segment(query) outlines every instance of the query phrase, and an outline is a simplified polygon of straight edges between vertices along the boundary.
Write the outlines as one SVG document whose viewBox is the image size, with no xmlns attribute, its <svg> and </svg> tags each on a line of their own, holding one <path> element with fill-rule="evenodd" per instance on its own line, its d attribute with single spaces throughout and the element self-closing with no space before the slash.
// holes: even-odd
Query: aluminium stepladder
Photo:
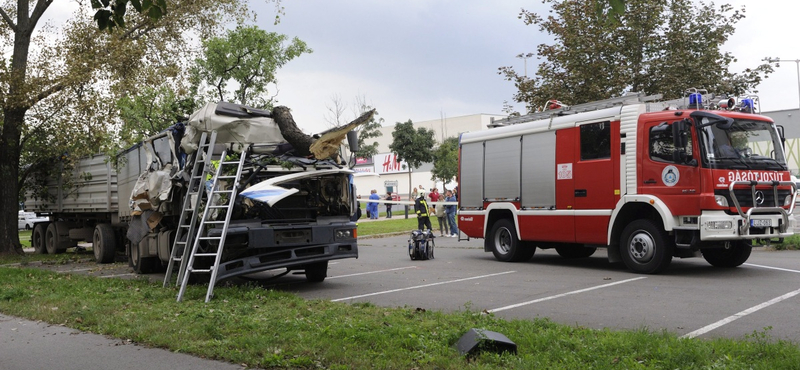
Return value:
<svg viewBox="0 0 800 370">
<path fill-rule="evenodd" d="M 249 150 L 249 148 L 241 152 L 238 160 L 229 160 L 228 154 L 232 152 L 228 149 L 223 150 L 219 157 L 213 179 L 210 187 L 206 189 L 207 197 L 204 206 L 197 207 L 197 211 L 202 210 L 203 214 L 193 236 L 192 246 L 188 254 L 184 256 L 186 267 L 178 277 L 182 283 L 176 300 L 181 302 L 192 274 L 210 274 L 205 302 L 211 300 L 223 252 L 228 229 L 238 190 L 239 182 Z M 221 229 L 219 236 L 208 236 L 207 226 L 213 226 L 217 229 Z M 224 220 L 214 220 L 216 211 L 224 212 Z M 232 166 L 235 166 L 235 175 L 226 174 Z M 228 186 L 222 189 L 222 180 L 226 181 Z M 210 259 L 214 259 L 210 266 L 206 267 Z M 208 149 L 213 153 L 213 146 Z"/>
<path fill-rule="evenodd" d="M 197 220 L 203 196 L 205 191 L 204 182 L 208 175 L 212 173 L 214 169 L 210 162 L 217 135 L 216 130 L 209 133 L 203 132 L 197 149 L 194 154 L 193 162 L 179 220 L 179 224 L 175 233 L 175 237 L 172 245 L 171 254 L 164 280 L 163 286 L 167 287 L 170 283 L 176 262 L 180 264 L 176 281 L 176 286 L 180 283 L 186 269 L 188 259 L 183 257 L 188 255 L 189 249 L 197 231 Z"/>
</svg>

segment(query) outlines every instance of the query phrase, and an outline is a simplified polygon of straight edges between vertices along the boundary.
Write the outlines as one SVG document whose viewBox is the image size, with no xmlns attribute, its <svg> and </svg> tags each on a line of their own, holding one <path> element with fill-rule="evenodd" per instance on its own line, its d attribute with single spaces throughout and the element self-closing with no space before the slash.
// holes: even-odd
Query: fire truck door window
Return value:
<svg viewBox="0 0 800 370">
<path fill-rule="evenodd" d="M 655 161 L 662 162 L 674 163 L 674 158 L 673 154 L 675 151 L 674 140 L 672 131 L 666 123 L 661 125 L 655 126 L 650 129 L 649 150 L 650 158 Z M 685 164 L 693 159 L 692 146 L 692 140 L 691 135 L 687 136 L 686 155 L 687 155 Z"/>
<path fill-rule="evenodd" d="M 580 126 L 580 159 L 583 160 L 610 158 L 611 150 L 611 131 L 609 122 L 600 122 L 598 123 L 586 124 Z"/>
</svg>

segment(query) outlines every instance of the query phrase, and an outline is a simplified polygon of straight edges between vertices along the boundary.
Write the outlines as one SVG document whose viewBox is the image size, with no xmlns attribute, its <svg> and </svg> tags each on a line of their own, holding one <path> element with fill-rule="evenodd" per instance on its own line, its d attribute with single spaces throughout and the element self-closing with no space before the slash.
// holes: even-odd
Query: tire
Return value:
<svg viewBox="0 0 800 370">
<path fill-rule="evenodd" d="M 329 261 L 325 261 L 312 264 L 306 265 L 305 270 L 306 279 L 310 282 L 320 282 L 324 281 L 327 276 L 328 262 Z"/>
<path fill-rule="evenodd" d="M 636 220 L 631 223 L 623 230 L 620 242 L 620 250 L 622 259 L 626 266 L 631 270 L 638 273 L 649 274 L 655 274 L 663 271 L 668 267 L 671 262 L 673 254 L 674 246 L 667 233 L 656 225 L 653 221 L 647 220 Z"/>
<path fill-rule="evenodd" d="M 32 247 L 34 248 L 35 253 L 40 254 L 48 254 L 45 241 L 47 227 L 50 225 L 47 223 L 40 223 L 35 225 L 32 233 L 31 240 Z"/>
<path fill-rule="evenodd" d="M 64 253 L 65 249 L 59 249 L 60 239 L 57 230 L 56 221 L 48 225 L 45 232 L 45 236 L 44 240 L 46 249 L 48 254 L 55 254 Z"/>
<path fill-rule="evenodd" d="M 513 222 L 508 219 L 502 219 L 495 223 L 490 234 L 490 238 L 485 241 L 490 244 L 492 252 L 497 260 L 505 262 L 516 262 L 529 260 L 535 252 L 535 247 L 527 245 L 523 245 L 518 238 Z"/>
<path fill-rule="evenodd" d="M 555 247 L 557 253 L 562 257 L 568 259 L 573 259 L 586 258 L 592 256 L 596 252 L 597 248 L 595 247 L 586 247 L 580 244 L 561 244 Z"/>
<path fill-rule="evenodd" d="M 110 224 L 98 224 L 93 232 L 92 247 L 95 259 L 98 264 L 113 263 L 116 252 L 116 236 L 114 230 Z"/>
<path fill-rule="evenodd" d="M 749 241 L 734 241 L 730 242 L 726 242 L 723 248 L 702 249 L 701 251 L 704 259 L 713 266 L 724 268 L 732 268 L 740 266 L 747 261 L 752 251 L 752 247 Z"/>
<path fill-rule="evenodd" d="M 161 262 L 155 257 L 142 257 L 139 250 L 140 246 L 131 244 L 129 250 L 129 264 L 133 269 L 135 273 L 140 274 L 146 274 L 156 272 L 160 264 L 156 262 Z"/>
</svg>

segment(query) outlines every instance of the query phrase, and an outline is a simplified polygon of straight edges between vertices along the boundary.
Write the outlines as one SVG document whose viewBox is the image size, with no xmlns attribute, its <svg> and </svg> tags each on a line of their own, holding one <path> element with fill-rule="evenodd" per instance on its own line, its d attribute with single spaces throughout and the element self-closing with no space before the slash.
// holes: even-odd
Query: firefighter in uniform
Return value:
<svg viewBox="0 0 800 370">
<path fill-rule="evenodd" d="M 426 200 L 424 194 L 419 194 L 415 202 L 415 211 L 418 217 L 418 230 L 424 230 L 423 226 L 426 226 L 428 230 L 432 231 L 432 227 L 431 222 L 429 218 L 429 209 L 430 209 Z"/>
</svg>

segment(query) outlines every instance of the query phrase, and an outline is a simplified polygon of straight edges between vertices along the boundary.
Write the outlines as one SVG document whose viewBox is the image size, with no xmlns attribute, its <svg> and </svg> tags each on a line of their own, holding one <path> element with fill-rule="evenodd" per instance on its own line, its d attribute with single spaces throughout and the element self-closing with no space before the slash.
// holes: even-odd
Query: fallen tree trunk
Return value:
<svg viewBox="0 0 800 370">
<path fill-rule="evenodd" d="M 294 149 L 294 155 L 302 157 L 307 157 L 312 156 L 317 159 L 325 159 L 333 157 L 338 154 L 340 144 L 345 138 L 348 132 L 370 121 L 375 113 L 375 109 L 366 112 L 348 124 L 333 128 L 322 133 L 318 139 L 304 133 L 297 126 L 288 108 L 284 106 L 278 106 L 273 109 L 272 114 L 273 119 L 279 127 L 283 136 Z"/>
</svg>

